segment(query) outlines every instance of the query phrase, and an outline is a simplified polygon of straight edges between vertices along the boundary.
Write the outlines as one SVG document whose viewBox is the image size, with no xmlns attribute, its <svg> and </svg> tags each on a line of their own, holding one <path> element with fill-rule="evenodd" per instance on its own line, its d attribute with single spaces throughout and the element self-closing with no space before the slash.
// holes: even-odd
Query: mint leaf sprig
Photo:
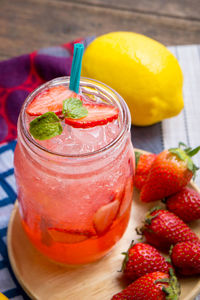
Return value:
<svg viewBox="0 0 200 300">
<path fill-rule="evenodd" d="M 32 121 L 30 122 L 30 126 L 29 130 L 31 134 L 35 139 L 40 140 L 46 140 L 51 139 L 51 138 L 61 134 L 63 130 L 61 123 L 62 117 L 58 117 L 54 112 L 49 111 L 36 118 Z M 71 97 L 63 101 L 63 114 L 65 118 L 78 119 L 85 117 L 88 113 L 87 109 L 84 107 L 82 101 L 76 98 Z"/>
<path fill-rule="evenodd" d="M 79 119 L 84 117 L 88 115 L 88 110 L 83 105 L 82 101 L 79 99 L 70 97 L 70 98 L 67 99 L 63 101 L 63 115 L 67 118 L 75 119 Z"/>
<path fill-rule="evenodd" d="M 60 120 L 57 115 L 53 112 L 47 112 L 42 115 L 36 118 L 32 121 L 30 122 L 30 126 L 29 130 L 32 136 L 36 139 L 41 140 L 45 140 L 49 139 L 53 137 L 61 134 L 63 130 L 62 127 Z"/>
</svg>

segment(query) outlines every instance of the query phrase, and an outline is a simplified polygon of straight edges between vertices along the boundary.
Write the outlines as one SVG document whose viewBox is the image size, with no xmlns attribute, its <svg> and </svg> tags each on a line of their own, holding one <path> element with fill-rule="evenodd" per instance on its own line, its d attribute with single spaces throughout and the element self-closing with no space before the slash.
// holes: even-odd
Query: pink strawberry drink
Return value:
<svg viewBox="0 0 200 300">
<path fill-rule="evenodd" d="M 18 190 L 19 210 L 23 228 L 33 245 L 46 256 L 57 262 L 67 264 L 81 264 L 94 261 L 105 255 L 122 236 L 127 226 L 129 220 L 132 197 L 134 170 L 134 158 L 130 135 L 130 114 L 124 101 L 114 90 L 99 82 L 88 79 L 80 79 L 80 96 L 68 90 L 69 82 L 69 77 L 63 77 L 51 81 L 41 86 L 28 96 L 22 108 L 18 122 L 18 142 L 15 152 L 15 173 Z M 59 135 L 43 140 L 36 139 L 32 136 L 39 133 L 39 138 L 43 137 L 40 129 L 42 114 L 49 111 L 57 118 L 54 112 L 59 116 L 59 121 L 50 124 L 56 127 L 59 122 Z M 74 119 L 62 111 L 63 101 L 70 98 L 81 99 L 81 104 L 87 111 L 87 116 Z M 49 125 L 47 135 L 52 131 Z M 35 124 L 29 125 L 33 119 Z"/>
</svg>

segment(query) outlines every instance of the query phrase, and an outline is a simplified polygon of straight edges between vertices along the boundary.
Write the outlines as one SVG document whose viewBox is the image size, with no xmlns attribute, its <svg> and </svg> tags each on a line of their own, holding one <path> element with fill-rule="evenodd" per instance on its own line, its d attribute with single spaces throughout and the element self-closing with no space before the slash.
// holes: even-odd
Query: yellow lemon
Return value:
<svg viewBox="0 0 200 300">
<path fill-rule="evenodd" d="M 162 44 L 143 35 L 131 32 L 112 32 L 96 38 L 87 48 L 83 57 L 82 72 L 82 76 L 96 79 L 105 83 L 114 89 L 124 98 L 128 105 L 132 116 L 132 123 L 136 125 L 145 126 L 150 125 L 167 118 L 177 115 L 183 109 L 183 97 L 182 93 L 183 77 L 182 72 L 177 60 L 167 48 Z"/>
<path fill-rule="evenodd" d="M 8 298 L 1 293 L 0 294 L 0 300 L 10 300 Z"/>
</svg>

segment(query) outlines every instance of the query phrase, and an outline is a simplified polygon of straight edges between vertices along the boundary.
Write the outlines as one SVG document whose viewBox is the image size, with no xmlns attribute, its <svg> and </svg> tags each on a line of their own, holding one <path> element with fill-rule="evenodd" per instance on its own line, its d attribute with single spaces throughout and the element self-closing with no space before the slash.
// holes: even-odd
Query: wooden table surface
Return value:
<svg viewBox="0 0 200 300">
<path fill-rule="evenodd" d="M 200 43 L 200 0 L 139 0 L 35 0 L 0 0 L 0 60 L 32 51 L 42 47 L 57 45 L 77 38 L 95 35 L 100 35 L 112 31 L 133 31 L 144 34 L 158 40 L 166 45 L 189 44 Z"/>
</svg>

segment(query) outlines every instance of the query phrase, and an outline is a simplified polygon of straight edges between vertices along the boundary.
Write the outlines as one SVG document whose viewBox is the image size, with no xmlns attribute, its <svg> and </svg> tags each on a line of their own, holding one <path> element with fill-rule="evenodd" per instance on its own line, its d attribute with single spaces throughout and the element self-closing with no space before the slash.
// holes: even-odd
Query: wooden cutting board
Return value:
<svg viewBox="0 0 200 300">
<path fill-rule="evenodd" d="M 139 202 L 139 192 L 135 189 L 133 197 L 133 204 L 130 221 L 127 229 L 123 237 L 110 253 L 100 260 L 94 263 L 77 267 L 71 266 L 66 267 L 55 264 L 46 258 L 35 249 L 29 241 L 24 232 L 20 221 L 17 201 L 14 207 L 9 224 L 7 240 L 9 257 L 14 272 L 19 282 L 31 299 L 44 300 L 109 300 L 116 293 L 123 289 L 127 284 L 123 279 L 121 275 L 118 271 L 121 267 L 123 257 L 120 253 L 127 250 L 132 240 L 137 241 L 138 237 L 135 232 L 135 228 L 140 225 L 144 219 L 146 212 L 152 207 L 159 203 L 157 202 L 146 204 Z M 196 295 L 200 292 L 200 278 L 197 276 L 180 280 L 181 286 L 181 293 L 180 300 L 193 300 Z M 196 221 L 190 227 L 200 236 L 200 221 Z M 192 182 L 189 186 L 200 192 L 199 188 Z"/>
</svg>

